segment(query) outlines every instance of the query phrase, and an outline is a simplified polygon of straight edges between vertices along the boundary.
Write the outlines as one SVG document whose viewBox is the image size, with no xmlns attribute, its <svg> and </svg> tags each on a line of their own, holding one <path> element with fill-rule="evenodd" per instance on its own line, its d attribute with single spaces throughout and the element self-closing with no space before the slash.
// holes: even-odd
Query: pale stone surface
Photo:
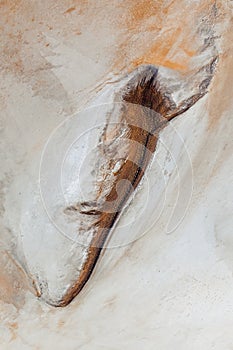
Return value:
<svg viewBox="0 0 233 350">
<path fill-rule="evenodd" d="M 232 148 L 233 144 L 232 59 L 232 1 L 217 2 L 215 8 L 212 1 L 187 1 L 150 1 L 145 5 L 143 1 L 81 2 L 77 4 L 66 1 L 29 3 L 25 1 L 5 2 L 1 3 L 1 43 L 3 47 L 1 58 L 1 165 L 1 219 L 0 247 L 1 251 L 0 294 L 0 339 L 2 349 L 49 349 L 54 346 L 58 349 L 162 349 L 231 349 L 233 345 L 232 326 L 233 319 L 232 196 L 233 171 Z M 129 233 L 135 230 L 145 235 L 132 244 L 116 249 L 106 250 L 89 282 L 79 296 L 66 309 L 56 309 L 37 299 L 31 286 L 30 263 L 35 262 L 39 272 L 48 266 L 50 280 L 54 278 L 60 262 L 60 272 L 67 274 L 71 271 L 59 257 L 71 254 L 69 243 L 65 237 L 49 231 L 45 212 L 32 209 L 41 196 L 32 187 L 37 180 L 42 150 L 51 133 L 63 120 L 96 98 L 96 93 L 140 64 L 149 63 L 171 68 L 184 75 L 201 62 L 199 50 L 203 42 L 203 35 L 210 35 L 209 29 L 214 33 L 216 49 L 219 54 L 219 64 L 208 94 L 186 113 L 174 121 L 161 135 L 161 143 L 156 152 L 156 160 L 148 171 L 148 182 L 144 182 L 116 228 L 118 230 L 128 224 Z M 191 200 L 187 210 L 175 206 L 178 194 L 191 184 L 193 188 Z M 174 207 L 186 215 L 168 235 L 168 223 Z M 169 149 L 176 161 L 172 161 Z M 144 199 L 147 206 L 144 211 Z"/>
</svg>

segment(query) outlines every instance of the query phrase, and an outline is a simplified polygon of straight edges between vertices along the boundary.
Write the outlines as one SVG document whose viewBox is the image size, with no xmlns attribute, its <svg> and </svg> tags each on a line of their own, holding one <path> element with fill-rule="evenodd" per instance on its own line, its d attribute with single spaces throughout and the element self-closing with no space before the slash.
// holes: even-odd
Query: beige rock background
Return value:
<svg viewBox="0 0 233 350">
<path fill-rule="evenodd" d="M 89 1 L 34 2 L 24 1 L 0 1 L 1 50 L 0 61 L 1 88 L 0 93 L 1 119 L 1 150 L 0 295 L 0 349 L 49 349 L 54 346 L 58 349 L 160 349 L 233 349 L 232 325 L 233 320 L 232 195 L 233 171 L 232 148 L 233 144 L 232 99 L 233 90 L 231 80 L 233 68 L 232 25 L 232 1 L 226 1 Z M 93 276 L 80 295 L 65 309 L 54 309 L 36 297 L 31 278 L 28 273 L 21 243 L 22 234 L 21 219 L 27 214 L 22 206 L 22 198 L 28 185 L 38 172 L 41 152 L 50 134 L 59 123 L 86 105 L 104 87 L 113 83 L 140 64 L 153 64 L 173 69 L 185 76 L 200 61 L 200 53 L 203 43 L 203 33 L 208 36 L 208 30 L 212 30 L 219 59 L 217 70 L 208 94 L 182 117 L 175 120 L 172 127 L 165 130 L 163 136 L 167 143 L 175 147 L 174 128 L 183 138 L 191 159 L 193 174 L 193 191 L 190 205 L 182 223 L 170 234 L 166 233 L 167 220 L 171 209 L 166 207 L 156 224 L 137 242 L 122 248 L 106 250 Z M 172 174 L 166 189 L 167 202 L 173 207 L 177 194 L 177 179 Z M 177 160 L 182 185 L 189 181 L 190 174 L 180 151 Z M 158 154 L 162 163 L 166 161 L 166 155 L 159 147 Z M 133 214 L 128 210 L 125 220 Z M 148 175 L 153 179 L 153 168 Z M 141 200 L 138 195 L 135 206 Z M 45 238 L 41 245 L 48 243 Z"/>
</svg>

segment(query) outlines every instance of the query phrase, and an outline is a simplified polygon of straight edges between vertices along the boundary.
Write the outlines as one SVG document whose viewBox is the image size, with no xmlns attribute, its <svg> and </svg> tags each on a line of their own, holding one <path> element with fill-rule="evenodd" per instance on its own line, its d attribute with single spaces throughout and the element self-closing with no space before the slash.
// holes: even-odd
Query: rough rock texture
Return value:
<svg viewBox="0 0 233 350">
<path fill-rule="evenodd" d="M 31 2 L 25 1 L 0 2 L 1 54 L 0 60 L 1 152 L 0 293 L 1 345 L 2 349 L 49 349 L 55 345 L 59 349 L 142 349 L 199 349 L 230 349 L 233 345 L 232 328 L 233 246 L 231 237 L 232 217 L 232 131 L 232 84 L 231 79 L 233 67 L 232 34 L 232 1 L 91 1 Z M 196 86 L 210 91 L 163 130 L 152 162 L 142 183 L 132 201 L 115 226 L 110 245 L 118 248 L 106 250 L 89 282 L 75 300 L 66 309 L 54 309 L 43 301 L 59 300 L 79 273 L 85 251 L 75 239 L 76 225 L 73 217 L 58 223 L 71 230 L 65 236 L 56 231 L 42 204 L 38 185 L 39 171 L 51 177 L 51 182 L 43 184 L 56 223 L 60 214 L 60 194 L 54 180 L 59 164 L 51 157 L 68 144 L 60 142 L 67 130 L 66 123 L 70 115 L 89 106 L 111 100 L 114 90 L 121 87 L 122 78 L 142 65 L 152 65 L 160 68 L 161 78 L 175 102 L 188 99 Z M 94 113 L 81 114 L 74 130 L 82 133 L 91 126 Z M 218 56 L 218 64 L 212 81 L 203 78 L 203 69 Z M 71 177 L 65 171 L 65 183 L 68 205 L 75 203 Z M 83 153 L 73 147 L 64 164 L 70 169 Z M 91 141 L 81 141 L 87 148 L 94 145 L 98 135 L 97 131 Z M 52 147 L 46 147 L 45 162 L 40 163 L 45 144 Z M 98 114 L 102 124 L 106 117 L 102 112 Z M 64 126 L 61 133 L 55 134 L 60 125 Z"/>
</svg>

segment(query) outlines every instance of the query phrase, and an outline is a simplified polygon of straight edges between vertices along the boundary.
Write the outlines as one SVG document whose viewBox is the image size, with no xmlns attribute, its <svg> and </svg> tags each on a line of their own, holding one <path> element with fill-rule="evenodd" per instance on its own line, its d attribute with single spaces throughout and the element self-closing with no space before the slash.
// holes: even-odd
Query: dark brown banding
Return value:
<svg viewBox="0 0 233 350">
<path fill-rule="evenodd" d="M 158 69 L 152 66 L 145 66 L 129 80 L 125 87 L 121 92 L 121 99 L 128 103 L 122 112 L 122 121 L 126 122 L 129 128 L 128 139 L 135 141 L 145 147 L 135 147 L 135 145 L 129 148 L 129 157 L 123 164 L 118 172 L 115 180 L 109 193 L 106 197 L 106 203 L 111 206 L 111 211 L 104 211 L 104 204 L 101 211 L 91 208 L 92 209 L 85 208 L 81 213 L 89 215 L 99 215 L 95 224 L 97 229 L 88 251 L 88 255 L 78 279 L 67 291 L 63 298 L 56 306 L 67 306 L 72 300 L 82 289 L 90 277 L 98 260 L 103 247 L 117 218 L 131 195 L 131 188 L 136 189 L 143 176 L 146 169 L 151 159 L 151 155 L 155 151 L 160 131 L 167 125 L 169 121 L 190 108 L 193 104 L 206 94 L 211 77 L 205 87 L 205 89 L 201 88 L 199 92 L 181 102 L 177 106 L 169 94 L 160 85 L 158 78 Z M 120 192 L 116 189 L 117 183 L 121 180 L 128 180 L 128 184 L 123 187 Z M 84 208 L 89 205 L 85 202 Z M 146 149 L 151 152 L 142 151 Z M 138 108 L 133 108 L 134 104 Z"/>
</svg>

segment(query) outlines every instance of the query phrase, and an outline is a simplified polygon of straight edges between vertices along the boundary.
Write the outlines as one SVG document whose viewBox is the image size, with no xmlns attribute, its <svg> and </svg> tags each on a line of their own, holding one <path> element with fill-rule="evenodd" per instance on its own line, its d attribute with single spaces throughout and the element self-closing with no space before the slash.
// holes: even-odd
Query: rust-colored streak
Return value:
<svg viewBox="0 0 233 350">
<path fill-rule="evenodd" d="M 97 231 L 93 238 L 89 249 L 87 258 L 77 281 L 66 293 L 60 302 L 55 306 L 65 306 L 70 303 L 75 296 L 80 292 L 90 277 L 99 258 L 101 252 L 114 224 L 126 203 L 129 199 L 131 195 L 131 188 L 136 189 L 141 180 L 155 150 L 158 139 L 159 132 L 169 123 L 169 121 L 189 108 L 199 99 L 205 94 L 201 93 L 192 96 L 187 100 L 183 101 L 179 106 L 176 105 L 169 94 L 165 94 L 161 88 L 157 79 L 158 70 L 152 66 L 146 66 L 140 72 L 130 79 L 122 93 L 122 100 L 128 102 L 122 112 L 122 120 L 127 122 L 129 127 L 128 138 L 130 140 L 137 141 L 138 147 L 133 142 L 128 151 L 130 155 L 121 167 L 109 193 L 105 199 L 105 203 L 110 210 L 105 211 L 103 206 L 96 222 Z M 122 180 L 128 180 L 126 185 L 117 190 L 117 183 Z M 146 152 L 142 150 L 148 150 L 151 152 Z M 96 211 L 94 215 L 99 214 Z M 140 145 L 144 146 L 142 149 Z"/>
<path fill-rule="evenodd" d="M 71 7 L 65 11 L 64 14 L 68 14 L 76 10 L 76 7 Z"/>
</svg>

